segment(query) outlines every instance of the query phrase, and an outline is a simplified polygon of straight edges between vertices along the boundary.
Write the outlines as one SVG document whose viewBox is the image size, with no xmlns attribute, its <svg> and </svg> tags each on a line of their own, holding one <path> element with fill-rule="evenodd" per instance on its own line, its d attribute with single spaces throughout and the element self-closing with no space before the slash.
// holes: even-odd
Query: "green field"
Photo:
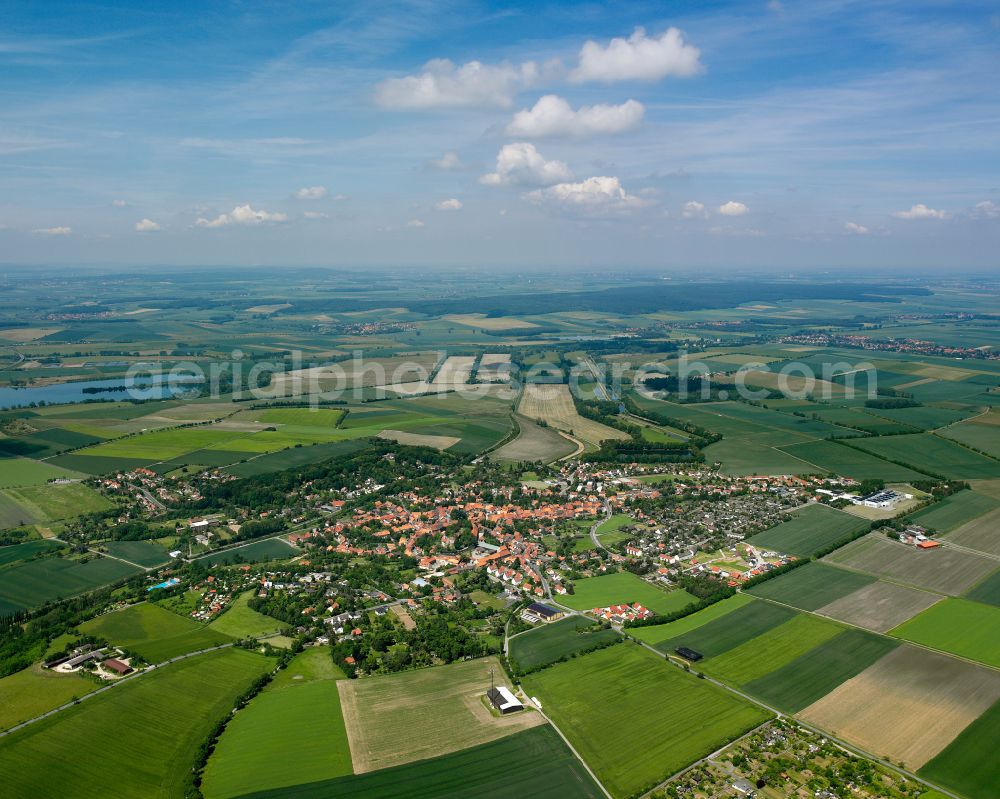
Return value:
<svg viewBox="0 0 1000 799">
<path fill-rule="evenodd" d="M 77 516 L 87 513 L 103 511 L 114 506 L 96 491 L 81 483 L 53 483 L 6 489 L 4 493 L 31 514 L 33 521 L 44 523 Z"/>
<path fill-rule="evenodd" d="M 209 554 L 200 559 L 211 565 L 241 563 L 265 562 L 265 561 L 286 559 L 294 556 L 299 553 L 299 549 L 291 545 L 287 541 L 276 538 L 270 538 L 254 542 L 221 552 Z"/>
<path fill-rule="evenodd" d="M 62 545 L 58 542 L 46 539 L 36 539 L 19 544 L 0 547 L 0 567 L 23 560 L 27 560 L 39 553 L 60 548 Z"/>
<path fill-rule="evenodd" d="M 268 409 L 256 413 L 256 417 L 259 421 L 270 424 L 272 423 L 335 428 L 345 415 L 345 411 L 337 409 L 314 408 L 304 407 L 282 409 L 276 408 Z"/>
<path fill-rule="evenodd" d="M 171 799 L 183 794 L 183 787 L 200 745 L 214 726 L 229 713 L 236 697 L 273 665 L 273 661 L 248 651 L 230 649 L 180 661 L 131 681 L 0 740 L 0 769 L 4 775 L 4 794 L 14 797 L 63 796 L 71 785 L 73 795 L 82 799 L 106 797 L 112 784 L 115 796 Z"/>
<path fill-rule="evenodd" d="M 721 617 L 753 601 L 748 595 L 740 593 L 728 598 L 678 620 L 664 624 L 630 628 L 628 634 L 643 642 L 655 646 L 662 642 L 678 637 Z"/>
<path fill-rule="evenodd" d="M 801 557 L 809 557 L 822 549 L 846 540 L 869 525 L 868 521 L 820 504 L 812 504 L 788 514 L 788 520 L 748 539 L 750 544 Z"/>
<path fill-rule="evenodd" d="M 967 490 L 962 490 L 909 516 L 907 520 L 942 533 L 948 532 L 1000 506 L 1000 501 L 986 495 Z"/>
<path fill-rule="evenodd" d="M 670 665 L 639 645 L 626 643 L 565 662 L 523 678 L 528 695 L 539 698 L 543 708 L 579 752 L 614 797 L 627 797 L 646 790 L 696 759 L 717 749 L 769 718 L 765 712 L 706 681 L 701 681 Z"/>
<path fill-rule="evenodd" d="M 74 596 L 117 581 L 140 572 L 138 568 L 110 558 L 93 556 L 86 564 L 69 558 L 51 557 L 12 566 L 4 570 L 0 586 L 0 615 L 7 609 L 31 608 L 59 598 Z"/>
<path fill-rule="evenodd" d="M 147 541 L 111 541 L 99 545 L 111 555 L 145 567 L 153 567 L 161 565 L 171 560 L 165 548 L 157 544 Z"/>
<path fill-rule="evenodd" d="M 723 654 L 698 664 L 698 668 L 706 673 L 734 685 L 739 686 L 766 675 L 805 654 L 815 647 L 834 637 L 844 629 L 840 626 L 809 615 L 800 614 L 748 641 L 727 651 Z"/>
<path fill-rule="evenodd" d="M 873 479 L 883 479 L 890 482 L 905 482 L 917 479 L 926 479 L 925 475 L 912 469 L 888 462 L 873 455 L 833 441 L 821 440 L 783 446 L 784 451 L 815 466 L 810 472 L 828 472 L 853 478 L 858 480 Z"/>
<path fill-rule="evenodd" d="M 986 452 L 996 458 L 1000 458 L 1000 425 L 971 421 L 966 423 L 958 424 L 940 431 L 941 435 L 945 437 L 982 451 Z M 990 397 L 989 402 L 995 402 L 995 394 Z M 996 410 L 993 410 L 993 420 L 996 421 Z"/>
<path fill-rule="evenodd" d="M 797 712 L 810 705 L 847 680 L 859 674 L 899 644 L 891 639 L 856 629 L 846 629 L 777 669 L 743 685 L 741 689 L 786 712 Z"/>
<path fill-rule="evenodd" d="M 36 664 L 19 672 L 0 679 L 0 730 L 4 730 L 49 711 L 97 689 L 96 683 L 79 674 L 57 674 Z"/>
<path fill-rule="evenodd" d="M 0 488 L 43 484 L 50 480 L 61 478 L 72 478 L 81 477 L 79 473 L 27 458 L 7 457 L 0 457 Z"/>
<path fill-rule="evenodd" d="M 963 599 L 949 598 L 938 603 L 891 631 L 892 635 L 995 667 L 1000 668 L 1000 608 Z"/>
<path fill-rule="evenodd" d="M 237 639 L 256 637 L 275 632 L 288 625 L 254 610 L 247 605 L 254 592 L 248 591 L 237 597 L 231 604 L 229 608 L 209 624 L 209 629 Z"/>
<path fill-rule="evenodd" d="M 661 641 L 655 646 L 658 650 L 670 654 L 678 647 L 687 647 L 700 653 L 707 658 L 718 656 L 792 619 L 798 613 L 790 609 L 767 602 L 754 601 L 694 629 Z"/>
<path fill-rule="evenodd" d="M 357 775 L 281 789 L 258 791 L 244 795 L 241 799 L 440 799 L 510 799 L 514 797 L 531 797 L 535 799 L 601 799 L 604 795 L 574 755 L 550 726 L 546 725 L 514 734 L 501 739 L 430 759 Z M 486 767 L 486 764 L 499 764 L 503 767 Z"/>
<path fill-rule="evenodd" d="M 624 514 L 615 514 L 601 523 L 598 527 L 596 531 L 602 544 L 609 548 L 619 543 L 627 541 L 632 537 L 629 533 L 623 532 L 621 528 L 628 525 L 632 525 L 636 522 L 631 516 Z"/>
<path fill-rule="evenodd" d="M 327 646 L 304 650 L 243 710 L 230 722 L 212 754 L 204 773 L 202 791 L 207 799 L 227 799 L 259 791 L 327 780 L 352 773 L 350 748 L 341 712 L 336 680 L 346 677 L 333 663 Z"/>
<path fill-rule="evenodd" d="M 572 616 L 513 637 L 509 643 L 509 656 L 520 670 L 527 670 L 584 652 L 600 646 L 619 637 L 617 633 L 610 629 L 598 629 L 592 620 L 579 616 Z"/>
<path fill-rule="evenodd" d="M 939 754 L 917 771 L 920 776 L 953 790 L 970 799 L 977 799 L 996 796 L 1000 778 L 1000 760 L 997 756 L 996 749 L 997 742 L 1000 738 L 1000 701 L 981 715 L 967 727 Z"/>
<path fill-rule="evenodd" d="M 808 611 L 814 611 L 875 581 L 874 577 L 834 567 L 818 562 L 812 562 L 773 579 L 747 589 L 754 595 L 784 603 Z"/>
<path fill-rule="evenodd" d="M 192 619 L 180 616 L 155 604 L 143 603 L 118 611 L 111 612 L 85 622 L 79 626 L 80 632 L 104 638 L 113 644 L 135 651 L 151 663 L 159 663 L 179 655 L 231 642 L 232 638 Z"/>
<path fill-rule="evenodd" d="M 963 596 L 968 599 L 987 604 L 1000 607 L 1000 568 L 967 591 Z"/>
<path fill-rule="evenodd" d="M 868 412 L 905 425 L 924 430 L 936 429 L 959 421 L 969 415 L 969 411 L 962 411 L 926 406 L 894 409 L 875 409 Z"/>
<path fill-rule="evenodd" d="M 665 591 L 642 580 L 630 572 L 620 572 L 612 574 L 582 579 L 574 583 L 574 593 L 560 596 L 559 603 L 577 610 L 591 610 L 598 607 L 606 607 L 611 605 L 637 602 L 657 613 L 664 614 L 678 610 L 695 601 L 694 597 L 682 590 Z"/>
<path fill-rule="evenodd" d="M 777 448 L 773 441 L 773 436 L 767 433 L 756 436 L 749 436 L 726 438 L 705 448 L 704 452 L 707 462 L 719 462 L 723 473 L 731 475 L 745 475 L 764 474 L 768 475 L 807 474 L 819 471 L 815 467 Z M 790 442 L 788 438 L 782 438 L 779 443 L 784 444 L 794 442 L 796 438 L 792 437 Z"/>
<path fill-rule="evenodd" d="M 909 464 L 918 469 L 950 479 L 986 479 L 1000 477 L 1000 461 L 980 454 L 942 437 L 927 433 L 921 434 L 892 436 L 855 440 L 852 444 L 887 459 Z"/>
</svg>

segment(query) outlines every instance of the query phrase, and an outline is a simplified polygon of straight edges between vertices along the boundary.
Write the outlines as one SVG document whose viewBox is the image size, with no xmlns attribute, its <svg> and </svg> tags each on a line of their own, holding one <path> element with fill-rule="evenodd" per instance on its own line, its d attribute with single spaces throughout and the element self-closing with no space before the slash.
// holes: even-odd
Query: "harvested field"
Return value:
<svg viewBox="0 0 1000 799">
<path fill-rule="evenodd" d="M 942 655 L 904 645 L 897 648 L 868 668 L 804 710 L 800 715 L 803 719 L 875 754 L 904 764 L 911 769 L 918 769 L 940 752 L 964 729 L 1000 698 L 1000 673 Z"/>
<path fill-rule="evenodd" d="M 417 625 L 405 607 L 397 604 L 392 606 L 391 610 L 397 617 L 400 621 L 405 629 L 410 630 L 415 629 Z"/>
<path fill-rule="evenodd" d="M 413 433 L 402 431 L 385 429 L 378 434 L 379 438 L 391 440 L 403 445 L 412 446 L 423 446 L 441 450 L 445 450 L 462 440 L 457 437 Z"/>
<path fill-rule="evenodd" d="M 489 454 L 490 458 L 497 461 L 516 462 L 532 462 L 536 461 L 549 462 L 574 452 L 577 448 L 572 442 L 551 428 L 544 427 L 525 417 L 518 415 L 517 420 L 520 430 L 516 438 Z"/>
<path fill-rule="evenodd" d="M 341 704 L 350 742 L 353 770 L 357 774 L 439 756 L 480 744 L 544 723 L 541 715 L 531 711 L 495 718 L 481 701 L 489 682 L 490 667 L 502 682 L 504 673 L 496 658 L 486 658 L 384 676 L 338 682 Z M 413 730 L 448 730 L 447 735 L 413 735 Z"/>
<path fill-rule="evenodd" d="M 954 596 L 962 594 L 997 568 L 997 560 L 944 547 L 928 550 L 919 550 L 874 533 L 858 540 L 827 556 L 823 560 L 922 588 Z"/>
<path fill-rule="evenodd" d="M 568 432 L 596 449 L 604 439 L 625 439 L 629 437 L 626 433 L 580 416 L 576 410 L 568 386 L 563 384 L 527 384 L 517 411 L 524 416 L 539 421 L 543 421 L 550 426 Z"/>
<path fill-rule="evenodd" d="M 857 675 L 900 644 L 892 639 L 848 628 L 781 667 L 742 686 L 743 690 L 786 712 L 796 712 L 820 699 L 845 681 Z"/>
<path fill-rule="evenodd" d="M 941 595 L 882 581 L 876 581 L 817 609 L 817 613 L 877 632 L 884 633 L 910 619 L 943 599 Z"/>
<path fill-rule="evenodd" d="M 872 577 L 832 567 L 820 562 L 812 562 L 749 589 L 749 593 L 768 599 L 788 604 L 804 610 L 811 611 L 831 603 L 856 591 L 875 581 Z"/>
<path fill-rule="evenodd" d="M 1000 702 L 998 702 L 966 728 L 949 746 L 920 770 L 919 775 L 970 797 L 993 797 L 1000 782 L 1000 760 L 997 756 L 996 749 L 997 742 L 1000 738 Z M 936 799 L 929 794 L 923 794 L 920 799 Z M 942 794 L 936 794 L 943 799 L 948 799 Z"/>
<path fill-rule="evenodd" d="M 989 554 L 1000 555 L 1000 508 L 982 515 L 947 534 L 946 540 L 955 544 Z"/>
</svg>

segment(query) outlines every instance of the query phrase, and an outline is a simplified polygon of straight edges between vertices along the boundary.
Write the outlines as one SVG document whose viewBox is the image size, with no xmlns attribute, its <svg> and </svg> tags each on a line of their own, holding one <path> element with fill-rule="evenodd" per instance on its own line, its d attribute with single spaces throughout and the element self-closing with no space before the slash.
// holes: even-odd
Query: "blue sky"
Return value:
<svg viewBox="0 0 1000 799">
<path fill-rule="evenodd" d="M 300 264 L 350 266 L 761 268 L 989 269 L 997 267 L 1000 216 L 1000 8 L 990 3 L 852 2 L 461 3 L 426 0 L 411 2 L 24 3 L 2 0 L 0 12 L 0 261 L 13 264 Z"/>
</svg>

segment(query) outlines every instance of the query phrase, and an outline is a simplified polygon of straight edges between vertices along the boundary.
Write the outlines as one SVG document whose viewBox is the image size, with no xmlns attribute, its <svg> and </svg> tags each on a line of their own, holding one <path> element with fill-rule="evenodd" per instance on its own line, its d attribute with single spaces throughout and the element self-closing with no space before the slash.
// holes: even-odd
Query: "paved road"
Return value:
<svg viewBox="0 0 1000 799">
<path fill-rule="evenodd" d="M 603 508 L 605 515 L 593 523 L 590 528 L 590 536 L 595 546 L 609 553 L 609 550 L 601 543 L 597 534 L 597 530 L 603 522 L 611 518 L 612 514 L 610 506 L 606 501 Z"/>
<path fill-rule="evenodd" d="M 60 706 L 43 714 L 18 724 L 6 730 L 0 732 L 0 737 L 6 736 L 43 719 L 47 718 L 100 694 L 113 689 L 122 684 L 138 679 L 144 675 L 158 670 L 170 664 L 193 657 L 233 646 L 235 643 L 227 643 L 219 646 L 204 649 L 178 656 L 127 676 L 110 683 L 73 701 Z"/>
</svg>

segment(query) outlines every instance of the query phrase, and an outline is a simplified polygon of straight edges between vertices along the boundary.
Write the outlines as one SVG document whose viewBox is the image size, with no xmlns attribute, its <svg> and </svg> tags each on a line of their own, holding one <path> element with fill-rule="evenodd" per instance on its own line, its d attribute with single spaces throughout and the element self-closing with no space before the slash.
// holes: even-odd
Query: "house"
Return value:
<svg viewBox="0 0 1000 799">
<path fill-rule="evenodd" d="M 523 705 L 506 686 L 492 687 L 487 693 L 487 697 L 491 703 L 502 715 L 523 710 Z"/>
</svg>

